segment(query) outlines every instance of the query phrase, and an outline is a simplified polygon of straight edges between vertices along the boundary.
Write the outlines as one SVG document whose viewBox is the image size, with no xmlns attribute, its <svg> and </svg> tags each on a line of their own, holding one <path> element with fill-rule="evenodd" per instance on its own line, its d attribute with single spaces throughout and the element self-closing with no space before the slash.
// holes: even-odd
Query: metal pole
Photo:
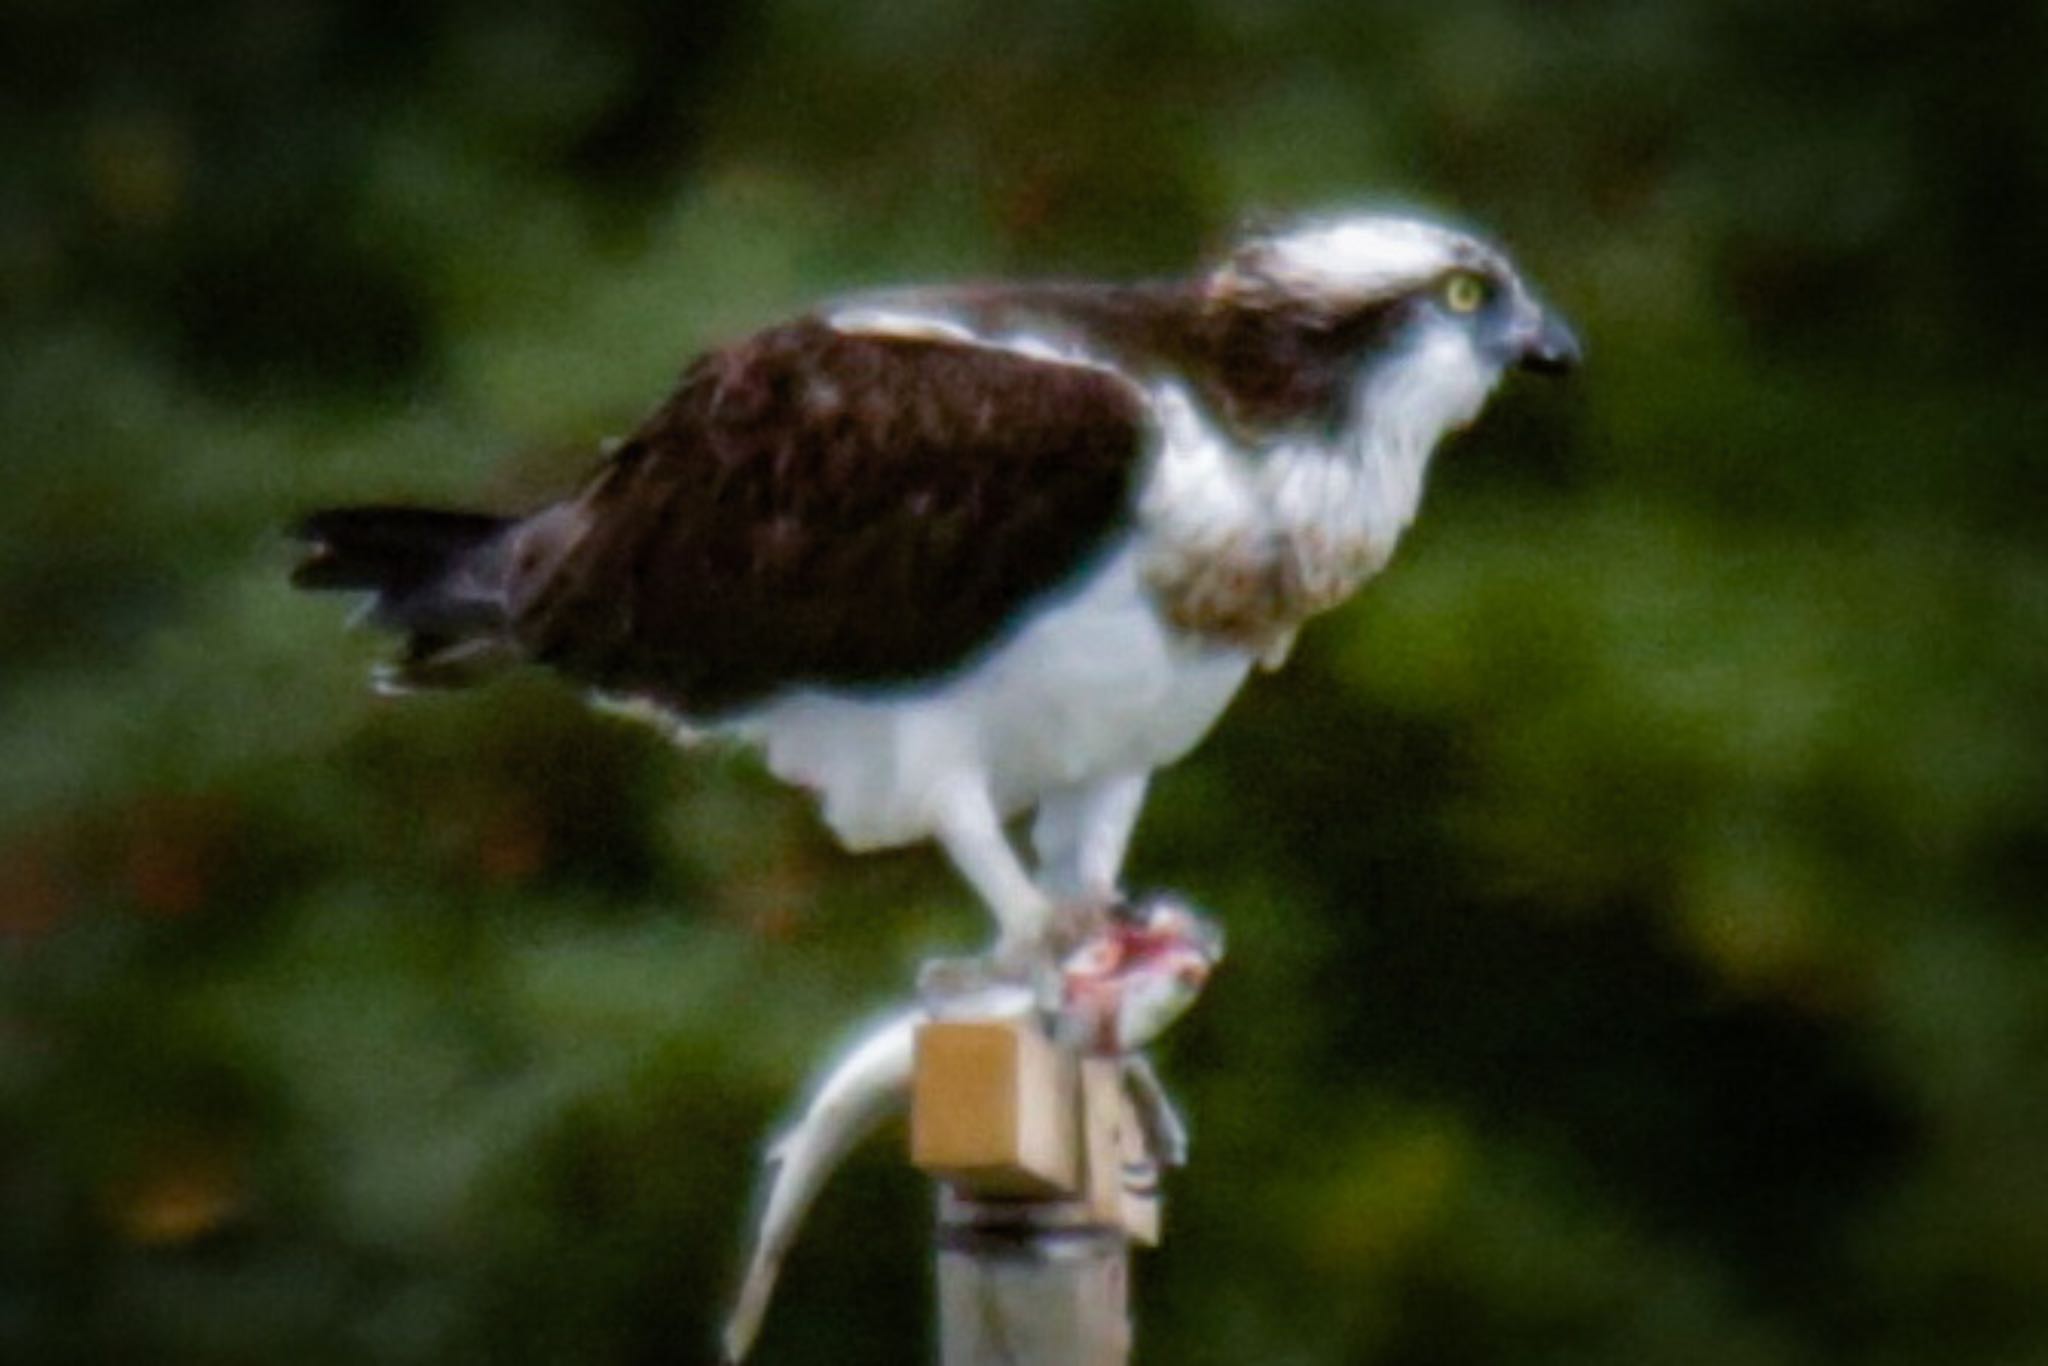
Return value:
<svg viewBox="0 0 2048 1366">
<path fill-rule="evenodd" d="M 1123 1228 L 1107 1226 L 1081 1200 L 1002 1200 L 969 1198 L 941 1185 L 936 1239 L 941 1366 L 1126 1366 L 1131 1350 L 1128 1240 Z"/>
</svg>

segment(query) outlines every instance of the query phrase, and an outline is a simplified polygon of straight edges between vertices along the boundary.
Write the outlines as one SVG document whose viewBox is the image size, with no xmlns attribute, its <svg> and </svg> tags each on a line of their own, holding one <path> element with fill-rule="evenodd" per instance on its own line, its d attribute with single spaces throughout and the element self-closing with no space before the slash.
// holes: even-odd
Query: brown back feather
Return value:
<svg viewBox="0 0 2048 1366">
<path fill-rule="evenodd" d="M 1141 396 L 1117 376 L 961 342 L 848 334 L 809 319 L 767 331 L 693 364 L 676 392 L 619 451 L 574 504 L 555 510 L 555 537 L 515 567 L 513 629 L 528 653 L 572 676 L 702 717 L 744 706 L 789 685 L 886 686 L 946 673 L 991 643 L 1029 602 L 1067 585 L 1104 545 L 1130 503 L 1147 432 Z"/>
</svg>

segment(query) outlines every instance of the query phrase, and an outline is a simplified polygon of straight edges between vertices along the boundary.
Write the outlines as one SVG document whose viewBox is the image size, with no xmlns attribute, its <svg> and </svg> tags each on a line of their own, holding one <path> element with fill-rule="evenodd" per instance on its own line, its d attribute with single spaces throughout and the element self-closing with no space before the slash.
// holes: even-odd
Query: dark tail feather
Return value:
<svg viewBox="0 0 2048 1366">
<path fill-rule="evenodd" d="M 516 652 L 506 632 L 506 532 L 515 521 L 481 514 L 388 506 L 360 506 L 314 512 L 293 529 L 293 536 L 310 548 L 291 574 L 293 585 L 307 589 L 369 592 L 368 621 L 407 636 L 401 658 L 379 674 L 380 685 L 396 689 L 463 686 L 511 660 Z"/>
</svg>

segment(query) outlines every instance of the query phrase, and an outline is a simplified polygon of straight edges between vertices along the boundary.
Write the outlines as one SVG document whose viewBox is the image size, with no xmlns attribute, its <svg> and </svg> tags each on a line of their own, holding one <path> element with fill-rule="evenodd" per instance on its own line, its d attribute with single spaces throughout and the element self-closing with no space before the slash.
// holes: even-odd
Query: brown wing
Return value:
<svg viewBox="0 0 2048 1366">
<path fill-rule="evenodd" d="M 702 717 L 741 707 L 791 685 L 888 686 L 953 670 L 999 637 L 1031 601 L 1060 589 L 1097 555 L 1129 506 L 1148 430 L 1144 401 L 1134 386 L 1104 371 L 957 341 L 840 332 L 805 319 L 704 357 L 575 502 L 547 512 L 565 549 L 536 559 L 513 591 L 515 631 L 528 653 L 572 676 Z"/>
</svg>

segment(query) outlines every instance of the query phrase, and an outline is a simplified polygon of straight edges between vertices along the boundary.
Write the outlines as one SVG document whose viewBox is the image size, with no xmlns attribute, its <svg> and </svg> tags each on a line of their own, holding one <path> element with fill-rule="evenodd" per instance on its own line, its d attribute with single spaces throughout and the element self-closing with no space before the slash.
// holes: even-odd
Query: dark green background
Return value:
<svg viewBox="0 0 2048 1366">
<path fill-rule="evenodd" d="M 677 754 L 538 680 L 395 704 L 362 686 L 378 643 L 342 632 L 343 605 L 288 594 L 278 527 L 321 501 L 400 497 L 517 506 L 576 477 L 700 346 L 860 284 L 973 275 L 1177 271 L 1256 211 L 1388 197 L 1430 203 L 1494 230 L 1586 335 L 1592 361 L 1573 386 L 1515 383 L 1439 463 L 1427 513 L 1390 571 L 1160 783 L 1135 853 L 1135 881 L 1183 888 L 1227 919 L 1234 956 L 1163 1060 L 1196 1129 L 1196 1166 L 1172 1184 L 1169 1243 L 1141 1267 L 1142 1358 L 1173 1363 L 1984 1363 L 2048 1362 L 2048 462 L 2048 250 L 2048 35 L 2039 8 L 1881 3 L 1080 3 L 772 4 L 13 0 L 0 33 L 0 1360 L 36 1363 L 612 1363 L 704 1360 L 730 1279 L 757 1145 L 824 1045 L 896 995 L 923 954 L 973 942 L 979 912 L 929 854 L 848 860 L 742 756 Z M 924 1357 L 926 1191 L 878 1142 L 828 1192 L 767 1326 L 764 1361 L 892 1364 Z"/>
</svg>

